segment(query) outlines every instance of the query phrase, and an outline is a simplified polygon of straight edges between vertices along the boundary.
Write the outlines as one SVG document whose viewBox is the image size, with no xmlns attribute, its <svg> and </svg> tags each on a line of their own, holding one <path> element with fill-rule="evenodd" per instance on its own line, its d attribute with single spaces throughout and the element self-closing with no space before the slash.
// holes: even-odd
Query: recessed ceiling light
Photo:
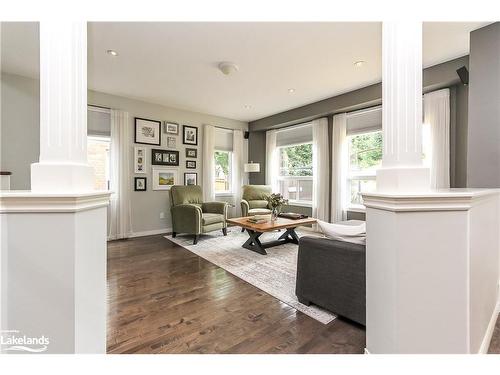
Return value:
<svg viewBox="0 0 500 375">
<path fill-rule="evenodd" d="M 218 66 L 219 70 L 225 75 L 230 75 L 230 74 L 238 71 L 240 69 L 239 68 L 235 63 L 229 62 L 220 62 Z"/>
<path fill-rule="evenodd" d="M 288 92 L 291 94 L 295 92 L 295 89 L 294 88 L 290 88 L 289 87 Z"/>
<path fill-rule="evenodd" d="M 107 50 L 106 52 L 110 55 L 114 56 L 118 56 L 118 53 L 114 50 Z"/>
<path fill-rule="evenodd" d="M 365 63 L 365 61 L 359 60 L 361 61 L 356 61 L 354 64 L 354 66 L 358 68 L 362 67 Z"/>
<path fill-rule="evenodd" d="M 245 109 L 250 109 L 251 107 L 252 106 L 247 104 L 245 105 L 244 106 Z"/>
</svg>

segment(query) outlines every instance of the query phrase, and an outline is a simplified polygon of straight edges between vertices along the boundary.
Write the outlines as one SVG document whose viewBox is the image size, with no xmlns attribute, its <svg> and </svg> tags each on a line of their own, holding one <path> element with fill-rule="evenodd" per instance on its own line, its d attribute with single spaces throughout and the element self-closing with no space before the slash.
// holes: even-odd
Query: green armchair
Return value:
<svg viewBox="0 0 500 375">
<path fill-rule="evenodd" d="M 264 214 L 270 214 L 271 211 L 268 205 L 267 197 L 271 195 L 272 191 L 271 186 L 265 185 L 244 185 L 242 188 L 242 193 L 241 208 L 243 216 L 250 216 Z"/>
<path fill-rule="evenodd" d="M 186 186 L 180 185 L 175 185 L 171 187 L 169 192 L 170 196 L 172 223 L 173 229 L 172 236 L 175 237 L 177 233 L 185 233 L 194 235 L 194 239 L 193 244 L 197 244 L 200 235 L 206 233 L 221 229 L 225 237 L 227 234 L 227 226 L 226 222 L 227 214 L 227 202 L 203 202 L 202 191 L 201 186 L 195 185 L 190 185 Z"/>
</svg>

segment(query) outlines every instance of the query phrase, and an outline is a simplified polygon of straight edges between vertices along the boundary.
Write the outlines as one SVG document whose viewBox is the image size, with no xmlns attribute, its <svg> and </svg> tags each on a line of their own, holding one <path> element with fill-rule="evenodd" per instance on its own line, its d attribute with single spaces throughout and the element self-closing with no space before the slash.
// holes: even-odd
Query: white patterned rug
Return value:
<svg viewBox="0 0 500 375">
<path fill-rule="evenodd" d="M 260 289 L 276 298 L 322 323 L 327 324 L 336 318 L 334 314 L 313 305 L 309 306 L 299 303 L 295 293 L 298 246 L 294 244 L 286 244 L 266 249 L 268 255 L 262 255 L 240 247 L 248 238 L 248 233 L 242 233 L 240 228 L 232 227 L 228 229 L 228 237 L 223 237 L 221 231 L 212 232 L 201 236 L 197 245 L 192 244 L 193 236 L 177 235 L 176 239 L 169 235 L 164 237 L 170 240 Z M 260 238 L 262 242 L 277 239 L 282 232 L 263 233 Z M 297 232 L 299 236 L 312 233 Z"/>
</svg>

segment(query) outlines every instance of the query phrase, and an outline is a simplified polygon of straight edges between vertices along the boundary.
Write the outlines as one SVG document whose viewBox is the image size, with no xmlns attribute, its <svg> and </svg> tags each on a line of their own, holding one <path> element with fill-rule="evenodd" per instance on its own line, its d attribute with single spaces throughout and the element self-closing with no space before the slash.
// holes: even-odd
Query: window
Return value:
<svg viewBox="0 0 500 375">
<path fill-rule="evenodd" d="M 348 145 L 348 179 L 347 184 L 349 204 L 351 207 L 362 206 L 362 198 L 361 193 L 374 191 L 376 187 L 376 170 L 381 166 L 382 156 L 382 131 L 373 131 L 371 132 L 351 135 L 347 137 Z"/>
<path fill-rule="evenodd" d="M 312 158 L 312 143 L 305 143 L 301 144 L 283 146 L 278 148 L 279 156 L 279 172 L 278 181 L 280 192 L 285 198 L 290 200 L 290 202 L 295 203 L 311 204 L 312 200 L 313 181 Z"/>
<path fill-rule="evenodd" d="M 231 174 L 232 152 L 228 151 L 222 151 L 216 150 L 214 154 L 215 162 L 215 193 L 218 194 L 231 193 Z"/>
<path fill-rule="evenodd" d="M 89 136 L 87 138 L 87 152 L 88 162 L 94 169 L 94 186 L 96 190 L 109 190 L 110 172 L 110 138 L 103 136 Z"/>
</svg>

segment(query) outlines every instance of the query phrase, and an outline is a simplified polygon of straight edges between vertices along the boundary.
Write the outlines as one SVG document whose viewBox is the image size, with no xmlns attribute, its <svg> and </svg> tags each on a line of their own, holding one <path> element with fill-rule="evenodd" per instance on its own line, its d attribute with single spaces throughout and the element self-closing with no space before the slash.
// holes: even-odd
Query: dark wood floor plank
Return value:
<svg viewBox="0 0 500 375">
<path fill-rule="evenodd" d="M 141 238 L 109 242 L 108 247 L 108 315 L 107 340 L 109 353 L 362 353 L 365 345 L 365 333 L 362 327 L 337 319 L 327 325 L 322 324 L 189 251 L 160 236 L 150 236 Z"/>
</svg>

